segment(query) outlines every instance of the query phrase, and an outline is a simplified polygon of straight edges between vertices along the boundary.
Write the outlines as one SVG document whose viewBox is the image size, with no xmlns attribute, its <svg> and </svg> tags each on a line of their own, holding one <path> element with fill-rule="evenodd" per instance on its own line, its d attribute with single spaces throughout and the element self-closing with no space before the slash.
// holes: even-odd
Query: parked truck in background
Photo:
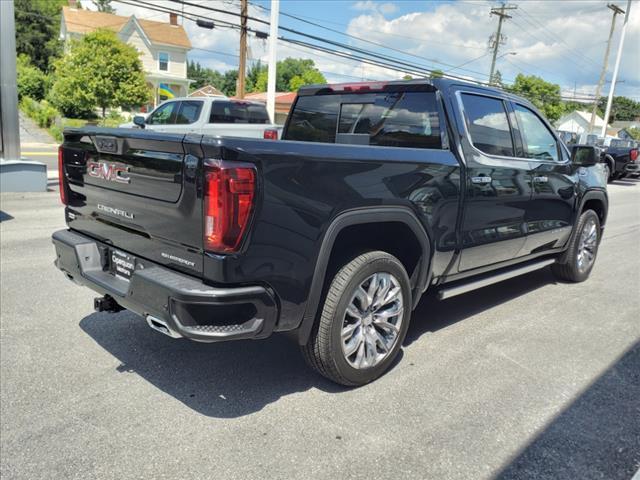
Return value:
<svg viewBox="0 0 640 480">
<path fill-rule="evenodd" d="M 282 126 L 276 125 L 271 122 L 266 107 L 264 103 L 233 99 L 223 96 L 210 96 L 208 97 L 196 97 L 174 98 L 164 102 L 146 116 L 138 115 L 133 117 L 132 122 L 120 125 L 121 128 L 139 128 L 168 133 L 192 133 L 219 136 L 227 136 L 253 138 L 261 138 L 274 140 L 278 139 L 282 130 Z"/>
<path fill-rule="evenodd" d="M 446 79 L 302 87 L 285 127 L 282 142 L 122 129 L 66 129 L 59 156 L 60 188 L 68 228 L 53 234 L 57 267 L 72 280 L 101 294 L 94 304 L 98 310 L 116 311 L 126 308 L 144 317 L 152 328 L 170 336 L 206 342 L 263 338 L 284 331 L 297 340 L 310 367 L 337 383 L 354 386 L 372 381 L 389 368 L 402 346 L 413 311 L 426 289 L 434 290 L 442 300 L 550 265 L 558 279 L 575 282 L 586 280 L 593 267 L 607 217 L 608 201 L 602 166 L 593 146 L 576 146 L 570 152 L 539 112 L 528 101 L 500 90 Z"/>
</svg>

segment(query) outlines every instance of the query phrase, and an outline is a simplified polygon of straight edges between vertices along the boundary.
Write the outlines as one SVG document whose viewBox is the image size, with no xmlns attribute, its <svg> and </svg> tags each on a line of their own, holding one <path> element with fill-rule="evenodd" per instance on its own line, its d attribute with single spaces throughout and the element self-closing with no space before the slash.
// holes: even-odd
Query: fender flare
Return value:
<svg viewBox="0 0 640 480">
<path fill-rule="evenodd" d="M 433 250 L 431 246 L 431 240 L 425 229 L 413 211 L 409 207 L 391 206 L 385 207 L 369 207 L 345 211 L 335 217 L 329 225 L 322 241 L 317 258 L 304 314 L 298 329 L 298 340 L 300 345 L 306 344 L 312 331 L 320 304 L 327 268 L 336 238 L 343 229 L 354 225 L 385 222 L 397 222 L 405 224 L 413 231 L 422 248 L 422 255 L 417 267 L 418 274 L 416 282 L 412 287 L 412 310 L 416 306 L 422 294 L 428 285 L 428 279 L 431 273 L 431 258 Z"/>
<path fill-rule="evenodd" d="M 577 225 L 578 220 L 586 202 L 590 200 L 598 200 L 602 202 L 604 206 L 604 214 L 601 220 L 601 226 L 604 226 L 606 222 L 608 214 L 608 197 L 605 191 L 601 190 L 587 190 L 582 196 L 577 212 L 575 224 Z"/>
<path fill-rule="evenodd" d="M 608 165 L 610 172 L 610 176 L 614 175 L 616 170 L 616 162 L 614 158 L 610 155 L 609 154 L 605 154 L 604 158 L 604 162 Z"/>
<path fill-rule="evenodd" d="M 585 203 L 590 200 L 597 200 L 602 202 L 604 206 L 604 214 L 601 223 L 601 229 L 603 229 L 607 219 L 608 211 L 608 198 L 606 192 L 601 190 L 588 190 L 581 197 L 576 213 L 571 235 L 567 241 L 565 250 L 559 258 L 557 263 L 566 263 L 566 256 L 569 249 L 569 245 L 573 242 L 580 216 L 584 208 Z"/>
</svg>

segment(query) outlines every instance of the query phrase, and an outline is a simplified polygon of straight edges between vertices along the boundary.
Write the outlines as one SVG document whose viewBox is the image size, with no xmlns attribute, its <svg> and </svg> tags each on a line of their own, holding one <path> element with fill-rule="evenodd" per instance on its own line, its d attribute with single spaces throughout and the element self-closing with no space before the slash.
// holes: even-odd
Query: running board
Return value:
<svg viewBox="0 0 640 480">
<path fill-rule="evenodd" d="M 443 300 L 449 298 L 490 285 L 543 268 L 556 262 L 556 259 L 548 259 L 531 264 L 499 273 L 477 280 L 473 280 L 467 283 L 446 288 L 442 288 L 438 293 L 438 299 Z"/>
</svg>

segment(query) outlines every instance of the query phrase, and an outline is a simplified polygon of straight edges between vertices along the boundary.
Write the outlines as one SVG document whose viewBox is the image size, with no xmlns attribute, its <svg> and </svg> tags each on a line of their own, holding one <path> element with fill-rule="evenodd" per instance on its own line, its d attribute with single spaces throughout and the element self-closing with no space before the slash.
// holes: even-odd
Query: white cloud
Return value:
<svg viewBox="0 0 640 480">
<path fill-rule="evenodd" d="M 372 0 L 361 0 L 353 4 L 351 8 L 355 10 L 361 11 L 365 11 L 378 12 L 387 15 L 396 12 L 398 8 L 396 4 L 390 2 L 382 3 Z"/>
<path fill-rule="evenodd" d="M 535 74 L 561 85 L 566 90 L 572 90 L 574 85 L 595 84 L 598 79 L 611 17 L 605 4 L 590 2 L 527 2 L 517 2 L 518 9 L 509 13 L 513 16 L 504 23 L 503 33 L 508 38 L 500 50 L 501 54 L 513 51 L 517 56 L 507 55 L 499 59 L 497 66 L 506 80 L 512 80 L 518 73 Z M 374 10 L 364 12 L 350 22 L 348 30 L 350 34 L 416 55 L 410 61 L 422 66 L 447 70 L 476 58 L 482 57 L 452 72 L 461 76 L 468 75 L 481 80 L 487 80 L 491 59 L 487 47 L 488 38 L 496 30 L 497 18 L 488 16 L 492 4 L 475 2 L 457 2 L 438 5 L 428 11 L 418 11 L 387 19 Z M 617 85 L 617 93 L 640 97 L 640 55 L 637 47 L 640 43 L 640 12 L 631 13 L 619 79 L 626 81 Z M 609 79 L 613 66 L 622 20 L 620 16 L 609 63 Z M 374 46 L 360 43 L 363 48 L 381 50 Z M 594 94 L 595 87 L 587 93 Z"/>
<path fill-rule="evenodd" d="M 378 6 L 375 1 L 371 0 L 361 0 L 352 5 L 352 9 L 362 11 L 376 11 Z"/>
</svg>

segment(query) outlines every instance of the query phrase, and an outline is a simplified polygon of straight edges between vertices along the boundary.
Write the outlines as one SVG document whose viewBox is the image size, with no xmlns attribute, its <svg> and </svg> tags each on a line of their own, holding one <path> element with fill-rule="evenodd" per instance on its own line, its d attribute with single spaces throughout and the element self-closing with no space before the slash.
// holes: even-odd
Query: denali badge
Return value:
<svg viewBox="0 0 640 480">
<path fill-rule="evenodd" d="M 128 219 L 133 219 L 134 215 L 133 214 L 128 212 L 121 209 L 103 205 L 104 204 L 97 204 L 97 209 L 115 215 L 121 216 Z"/>
<path fill-rule="evenodd" d="M 180 257 L 163 252 L 161 252 L 161 256 L 170 260 L 176 261 L 176 262 L 184 264 L 191 267 L 195 267 L 195 262 L 184 259 Z"/>
<path fill-rule="evenodd" d="M 115 182 L 128 184 L 130 183 L 130 179 L 128 175 L 129 167 L 127 167 L 120 165 L 103 162 L 87 162 L 87 171 L 89 176 Z"/>
</svg>

